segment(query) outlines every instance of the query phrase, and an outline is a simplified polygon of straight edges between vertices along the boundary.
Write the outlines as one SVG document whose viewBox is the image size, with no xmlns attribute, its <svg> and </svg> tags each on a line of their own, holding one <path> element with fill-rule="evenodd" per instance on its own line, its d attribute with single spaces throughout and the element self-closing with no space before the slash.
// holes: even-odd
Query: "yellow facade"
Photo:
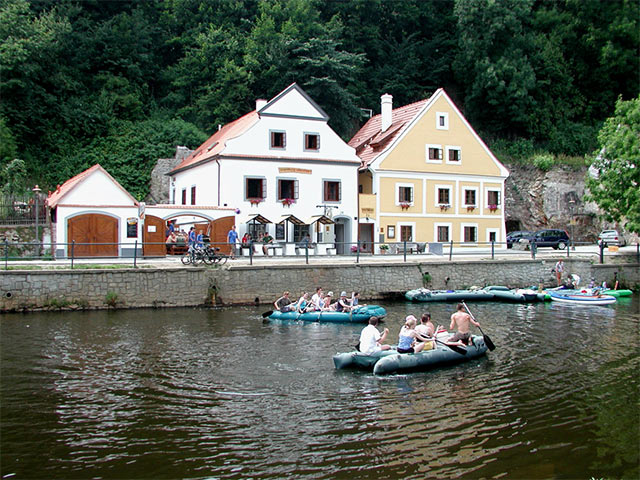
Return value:
<svg viewBox="0 0 640 480">
<path fill-rule="evenodd" d="M 360 174 L 361 191 L 368 194 L 367 202 L 376 201 L 376 230 L 385 242 L 402 242 L 404 236 L 410 235 L 409 242 L 453 242 L 457 244 L 480 245 L 493 241 L 505 243 L 504 212 L 504 182 L 508 173 L 489 151 L 445 94 L 436 95 L 423 112 L 419 113 L 407 129 Z"/>
</svg>

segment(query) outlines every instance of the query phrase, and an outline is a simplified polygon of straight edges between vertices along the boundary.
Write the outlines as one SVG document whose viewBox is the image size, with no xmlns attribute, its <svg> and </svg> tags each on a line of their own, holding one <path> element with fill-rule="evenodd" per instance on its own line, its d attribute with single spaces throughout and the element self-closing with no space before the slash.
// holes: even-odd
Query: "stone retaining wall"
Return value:
<svg viewBox="0 0 640 480">
<path fill-rule="evenodd" d="M 429 273 L 431 280 L 429 287 L 435 289 L 458 289 L 471 286 L 506 285 L 513 287 L 525 287 L 531 285 L 555 286 L 555 278 L 551 270 L 555 263 L 542 260 L 486 260 L 421 264 L 392 263 L 382 264 L 331 265 L 232 266 L 215 269 L 189 267 L 165 269 L 76 270 L 0 271 L 0 311 L 16 311 L 43 308 L 106 308 L 114 306 L 127 308 L 196 306 L 210 304 L 270 303 L 285 290 L 290 290 L 294 298 L 303 290 L 313 292 L 318 285 L 339 295 L 340 291 L 359 290 L 363 299 L 377 299 L 399 295 L 408 290 L 422 286 L 422 273 Z M 581 275 L 584 285 L 593 277 L 599 283 L 605 280 L 612 284 L 615 273 L 623 285 L 631 286 L 640 285 L 640 264 L 600 265 L 584 259 L 565 259 L 565 272 Z"/>
</svg>

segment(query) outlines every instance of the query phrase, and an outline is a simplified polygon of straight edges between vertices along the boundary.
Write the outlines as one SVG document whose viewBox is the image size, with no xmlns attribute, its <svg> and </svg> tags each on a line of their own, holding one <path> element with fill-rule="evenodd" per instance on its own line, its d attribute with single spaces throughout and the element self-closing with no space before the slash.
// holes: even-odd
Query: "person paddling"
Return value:
<svg viewBox="0 0 640 480">
<path fill-rule="evenodd" d="M 461 303 L 459 303 L 455 313 L 451 315 L 451 323 L 449 329 L 452 330 L 457 326 L 457 332 L 453 336 L 449 338 L 448 342 L 455 342 L 460 341 L 467 345 L 471 345 L 470 323 L 477 327 L 481 325 L 473 319 L 469 314 L 465 312 L 465 306 Z"/>
<path fill-rule="evenodd" d="M 381 335 L 377 328 L 378 322 L 378 317 L 373 316 L 369 319 L 369 324 L 361 332 L 359 346 L 359 351 L 366 354 L 371 354 L 385 350 L 389 350 L 391 346 L 383 344 L 390 330 L 386 327 Z"/>
</svg>

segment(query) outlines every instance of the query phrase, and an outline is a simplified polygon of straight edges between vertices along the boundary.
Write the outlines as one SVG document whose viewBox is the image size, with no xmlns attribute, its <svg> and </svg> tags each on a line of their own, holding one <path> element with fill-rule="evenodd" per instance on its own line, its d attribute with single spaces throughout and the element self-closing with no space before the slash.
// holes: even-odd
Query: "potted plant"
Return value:
<svg viewBox="0 0 640 480">
<path fill-rule="evenodd" d="M 381 254 L 386 254 L 389 249 L 389 245 L 385 244 L 381 244 L 379 247 Z"/>
<path fill-rule="evenodd" d="M 489 210 L 493 212 L 495 212 L 498 208 L 499 207 L 495 204 L 492 204 L 488 205 Z"/>
<path fill-rule="evenodd" d="M 288 208 L 291 204 L 295 203 L 295 200 L 290 198 L 284 198 L 286 199 L 282 199 L 282 202 L 283 206 L 287 206 Z"/>
<path fill-rule="evenodd" d="M 440 207 L 441 211 L 445 211 L 449 209 L 450 207 L 450 205 L 448 204 L 440 204 Z"/>
<path fill-rule="evenodd" d="M 474 210 L 475 210 L 476 207 L 473 205 L 469 205 L 466 207 L 468 212 L 470 212 Z"/>
<path fill-rule="evenodd" d="M 255 197 L 257 198 L 248 198 L 248 200 L 252 206 L 257 205 L 263 201 L 265 200 L 263 198 L 259 198 Z"/>
<path fill-rule="evenodd" d="M 400 204 L 399 204 L 402 210 L 406 210 L 412 205 L 408 202 L 400 202 Z"/>
</svg>

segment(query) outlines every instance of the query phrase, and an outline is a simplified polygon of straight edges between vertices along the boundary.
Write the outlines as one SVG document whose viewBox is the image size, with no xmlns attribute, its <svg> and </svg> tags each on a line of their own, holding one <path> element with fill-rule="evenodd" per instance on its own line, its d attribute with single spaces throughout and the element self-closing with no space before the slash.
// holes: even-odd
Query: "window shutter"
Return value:
<svg viewBox="0 0 640 480">
<path fill-rule="evenodd" d="M 299 197 L 299 189 L 298 180 L 294 180 L 294 199 L 298 199 Z"/>
<path fill-rule="evenodd" d="M 341 199 L 341 182 L 338 182 L 338 199 L 337 199 L 340 203 Z"/>
<path fill-rule="evenodd" d="M 285 148 L 286 148 L 286 133 L 283 132 L 282 135 L 282 145 L 283 143 L 282 147 Z"/>
<path fill-rule="evenodd" d="M 329 195 L 329 182 L 325 181 L 323 183 L 324 188 L 323 201 L 328 201 Z"/>
<path fill-rule="evenodd" d="M 278 180 L 277 193 L 277 199 L 280 200 L 283 198 L 281 194 L 281 190 L 282 180 Z"/>
<path fill-rule="evenodd" d="M 320 135 L 318 135 L 320 134 L 316 135 L 316 139 L 317 145 L 316 144 L 317 150 L 320 150 Z"/>
<path fill-rule="evenodd" d="M 440 147 L 438 150 L 438 159 L 441 160 L 442 160 L 443 156 L 443 151 Z"/>
<path fill-rule="evenodd" d="M 408 200 L 411 204 L 413 201 L 413 188 L 409 188 L 408 190 L 409 196 L 408 194 L 409 200 Z"/>
<path fill-rule="evenodd" d="M 261 179 L 261 198 L 266 198 L 266 191 L 267 193 L 266 186 L 266 178 L 262 178 L 264 179 Z"/>
</svg>

